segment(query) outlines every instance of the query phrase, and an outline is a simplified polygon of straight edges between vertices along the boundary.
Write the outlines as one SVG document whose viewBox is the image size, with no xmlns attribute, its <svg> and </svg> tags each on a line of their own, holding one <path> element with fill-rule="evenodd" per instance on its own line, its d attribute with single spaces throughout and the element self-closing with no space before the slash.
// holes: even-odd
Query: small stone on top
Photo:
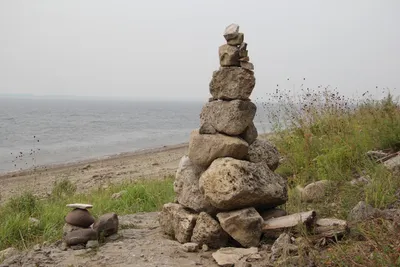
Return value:
<svg viewBox="0 0 400 267">
<path fill-rule="evenodd" d="M 71 208 L 84 209 L 92 208 L 94 206 L 90 204 L 76 203 L 72 203 L 74 204 L 67 204 L 66 206 Z"/>
<path fill-rule="evenodd" d="M 228 41 L 237 37 L 239 33 L 239 25 L 235 24 L 230 24 L 230 25 L 226 27 L 224 34 L 225 39 Z"/>
</svg>

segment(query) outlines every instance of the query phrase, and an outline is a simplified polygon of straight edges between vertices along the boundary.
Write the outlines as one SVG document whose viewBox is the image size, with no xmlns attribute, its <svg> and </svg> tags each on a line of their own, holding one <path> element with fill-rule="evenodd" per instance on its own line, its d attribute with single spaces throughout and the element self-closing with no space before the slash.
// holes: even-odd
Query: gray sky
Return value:
<svg viewBox="0 0 400 267">
<path fill-rule="evenodd" d="M 306 77 L 305 85 L 313 88 L 318 85 L 338 87 L 338 91 L 349 96 L 355 93 L 369 91 L 376 94 L 375 86 L 388 87 L 397 95 L 400 89 L 400 0 L 284 1 L 228 1 L 206 0 L 197 1 L 183 0 L 136 1 L 120 0 L 84 0 L 80 1 L 62 0 L 0 0 L 0 94 L 38 94 L 128 97 L 138 99 L 157 96 L 163 99 L 207 99 L 209 95 L 208 86 L 213 71 L 219 67 L 217 48 L 226 42 L 222 35 L 225 27 L 231 23 L 238 23 L 248 45 L 250 59 L 254 63 L 257 83 L 251 99 L 255 99 L 275 90 L 277 83 L 282 87 L 294 87 L 298 90 Z"/>
</svg>

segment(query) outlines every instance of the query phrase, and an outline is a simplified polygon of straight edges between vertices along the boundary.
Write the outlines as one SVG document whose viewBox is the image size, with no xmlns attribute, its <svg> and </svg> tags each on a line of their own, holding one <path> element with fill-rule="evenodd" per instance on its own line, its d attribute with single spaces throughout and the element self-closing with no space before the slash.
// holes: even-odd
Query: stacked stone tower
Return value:
<svg viewBox="0 0 400 267">
<path fill-rule="evenodd" d="M 239 25 L 231 24 L 225 30 L 224 36 L 227 42 L 219 48 L 220 69 L 214 72 L 210 84 L 210 92 L 212 96 L 202 109 L 200 116 L 201 126 L 191 133 L 188 152 L 181 160 L 176 175 L 174 186 L 176 202 L 165 204 L 160 215 L 160 222 L 163 232 L 182 243 L 193 242 L 215 248 L 226 246 L 228 242 L 246 247 L 258 245 L 262 234 L 263 213 L 287 201 L 287 182 L 274 172 L 279 163 L 279 156 L 276 148 L 264 139 L 258 139 L 258 134 L 253 122 L 256 112 L 256 106 L 249 98 L 255 86 L 254 67 L 249 61 L 247 45 L 244 41 L 244 34 L 239 32 Z"/>
</svg>

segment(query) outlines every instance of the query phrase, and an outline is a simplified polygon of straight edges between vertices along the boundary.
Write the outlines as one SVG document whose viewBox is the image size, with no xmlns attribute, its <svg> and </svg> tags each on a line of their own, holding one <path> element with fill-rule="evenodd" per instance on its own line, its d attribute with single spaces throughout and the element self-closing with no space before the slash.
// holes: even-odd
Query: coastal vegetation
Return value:
<svg viewBox="0 0 400 267">
<path fill-rule="evenodd" d="M 390 172 L 379 160 L 369 157 L 367 151 L 380 150 L 390 154 L 400 150 L 400 108 L 398 100 L 389 93 L 381 100 L 375 100 L 371 98 L 349 99 L 329 90 L 317 91 L 305 90 L 295 98 L 290 97 L 283 91 L 268 96 L 271 101 L 278 102 L 279 110 L 268 110 L 268 103 L 262 104 L 273 127 L 273 133 L 261 136 L 272 141 L 277 147 L 282 157 L 282 161 L 277 172 L 288 179 L 289 189 L 289 201 L 282 207 L 291 213 L 314 209 L 320 217 L 331 217 L 347 219 L 349 212 L 360 201 L 364 201 L 377 209 L 400 208 L 400 175 Z M 49 198 L 39 199 L 28 191 L 11 199 L 4 205 L 0 207 L 0 250 L 11 246 L 23 249 L 45 241 L 54 241 L 61 238 L 64 215 L 68 212 L 67 203 L 81 202 L 94 204 L 92 214 L 96 216 L 109 212 L 115 212 L 120 215 L 132 213 L 159 210 L 163 204 L 174 200 L 173 181 L 175 177 L 165 177 L 161 179 L 141 180 L 133 183 L 111 184 L 107 189 L 99 188 L 89 193 L 77 193 L 75 185 L 67 179 L 62 180 L 55 184 Z M 325 266 L 400 266 L 400 232 L 397 224 L 383 219 L 372 220 L 350 225 L 351 232 L 338 242 L 311 250 L 320 265 Z M 315 202 L 305 202 L 301 200 L 298 188 L 319 180 L 327 180 L 332 181 L 323 201 Z M 369 183 L 360 185 L 352 185 L 350 181 L 363 176 Z M 113 199 L 112 194 L 126 190 L 121 197 Z"/>
</svg>

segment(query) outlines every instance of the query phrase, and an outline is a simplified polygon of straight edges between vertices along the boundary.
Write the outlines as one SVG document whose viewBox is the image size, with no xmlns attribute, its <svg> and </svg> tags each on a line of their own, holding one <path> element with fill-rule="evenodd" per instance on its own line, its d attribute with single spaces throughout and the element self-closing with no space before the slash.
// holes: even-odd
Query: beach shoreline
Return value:
<svg viewBox="0 0 400 267">
<path fill-rule="evenodd" d="M 149 178 L 160 178 L 170 175 L 174 175 L 178 166 L 180 159 L 187 153 L 188 143 L 181 143 L 173 145 L 166 145 L 159 147 L 138 150 L 130 152 L 126 152 L 100 157 L 58 164 L 51 164 L 40 166 L 35 169 L 31 168 L 22 170 L 0 173 L 0 204 L 4 203 L 7 200 L 26 191 L 30 191 L 39 197 L 45 197 L 50 194 L 55 182 L 63 179 L 67 179 L 77 185 L 77 192 L 85 192 L 96 187 L 102 187 L 106 188 L 111 183 L 117 183 Z"/>
</svg>

